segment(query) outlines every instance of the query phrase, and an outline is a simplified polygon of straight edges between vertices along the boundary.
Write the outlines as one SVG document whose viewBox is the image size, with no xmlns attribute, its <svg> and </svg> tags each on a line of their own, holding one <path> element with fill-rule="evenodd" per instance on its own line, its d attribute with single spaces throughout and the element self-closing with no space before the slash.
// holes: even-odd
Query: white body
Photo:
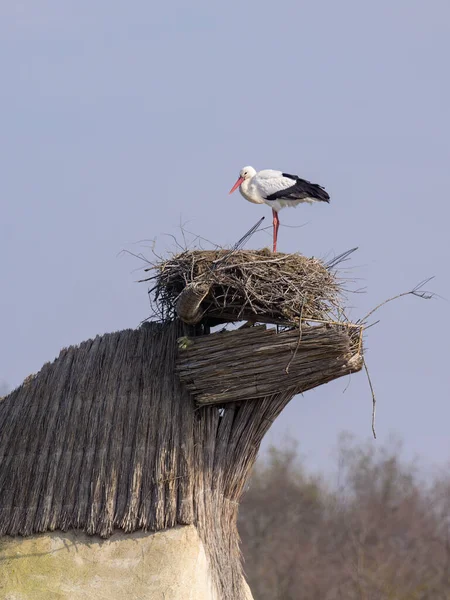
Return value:
<svg viewBox="0 0 450 600">
<path fill-rule="evenodd" d="M 296 206 L 301 203 L 312 203 L 316 201 L 314 198 L 294 199 L 296 200 L 287 199 L 267 200 L 268 197 L 275 193 L 291 188 L 295 182 L 291 179 L 283 176 L 282 171 L 268 169 L 257 172 L 251 167 L 246 167 L 240 172 L 248 175 L 241 184 L 239 188 L 241 195 L 247 200 L 252 203 L 259 204 L 265 203 L 277 212 L 287 206 Z"/>
</svg>

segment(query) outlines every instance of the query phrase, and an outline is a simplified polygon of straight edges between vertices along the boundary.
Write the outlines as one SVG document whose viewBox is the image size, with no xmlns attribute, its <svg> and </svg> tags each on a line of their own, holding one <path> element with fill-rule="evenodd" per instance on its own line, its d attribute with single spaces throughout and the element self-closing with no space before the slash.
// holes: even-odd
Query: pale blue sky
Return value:
<svg viewBox="0 0 450 600">
<path fill-rule="evenodd" d="M 279 228 L 279 250 L 323 256 L 359 245 L 352 272 L 368 293 L 350 298 L 355 319 L 382 300 L 434 274 L 433 290 L 449 299 L 450 135 L 450 5 L 447 0 L 380 0 L 376 3 L 351 0 L 210 3 L 205 1 L 168 3 L 96 1 L 20 0 L 0 5 L 1 202 L 0 239 L 1 282 L 0 377 L 12 386 L 56 356 L 61 348 L 104 332 L 135 326 L 149 313 L 146 290 L 132 271 L 139 265 L 130 257 L 116 256 L 124 248 L 139 252 L 139 240 L 157 237 L 160 251 L 173 248 L 167 233 L 177 235 L 180 220 L 189 221 L 190 228 L 222 245 L 232 244 L 263 214 L 270 218 L 269 209 L 248 204 L 238 194 L 227 196 L 242 166 L 283 169 L 325 185 L 332 197 L 331 204 L 282 211 L 281 224 L 307 225 L 300 229 Z M 403 438 L 408 455 L 419 454 L 426 465 L 441 464 L 450 458 L 449 303 L 441 300 L 426 302 L 408 297 L 383 309 L 381 323 L 367 334 L 367 359 L 378 398 L 378 432 L 381 443 L 392 431 Z M 344 395 L 345 379 L 295 399 L 269 433 L 268 441 L 279 442 L 288 431 L 297 437 L 311 467 L 330 465 L 338 433 L 345 428 L 363 439 L 370 435 L 371 397 L 364 374 L 357 374 Z M 270 236 L 260 232 L 250 243 L 257 248 L 270 243 Z"/>
</svg>

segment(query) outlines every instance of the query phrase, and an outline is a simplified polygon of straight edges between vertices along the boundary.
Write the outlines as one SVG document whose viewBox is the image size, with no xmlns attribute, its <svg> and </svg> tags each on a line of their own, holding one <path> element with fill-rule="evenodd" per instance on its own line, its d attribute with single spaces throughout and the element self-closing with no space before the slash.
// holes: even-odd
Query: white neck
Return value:
<svg viewBox="0 0 450 600">
<path fill-rule="evenodd" d="M 263 204 L 264 202 L 263 198 L 260 195 L 256 187 L 252 182 L 253 178 L 249 178 L 244 180 L 239 189 L 243 197 L 247 200 L 252 203 L 259 204 Z"/>
</svg>

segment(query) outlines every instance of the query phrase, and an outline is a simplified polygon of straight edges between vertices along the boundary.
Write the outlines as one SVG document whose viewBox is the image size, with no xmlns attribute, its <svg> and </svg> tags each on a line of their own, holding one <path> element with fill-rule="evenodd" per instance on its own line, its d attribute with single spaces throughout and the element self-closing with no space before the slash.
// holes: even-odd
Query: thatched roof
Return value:
<svg viewBox="0 0 450 600">
<path fill-rule="evenodd" d="M 245 599 L 236 526 L 238 503 L 261 442 L 271 423 L 295 394 L 362 368 L 361 328 L 346 322 L 340 307 L 340 282 L 327 264 L 300 256 L 244 251 L 230 253 L 218 252 L 186 252 L 157 266 L 155 297 L 163 324 L 150 323 L 138 329 L 104 335 L 65 350 L 35 376 L 0 402 L 0 535 L 25 535 L 54 530 L 81 529 L 107 538 L 115 529 L 153 531 L 184 524 L 195 524 L 203 540 L 222 599 Z M 254 327 L 191 338 L 188 331 L 207 333 L 213 323 L 238 320 L 283 324 L 282 330 Z M 198 326 L 182 326 L 176 315 Z"/>
<path fill-rule="evenodd" d="M 0 402 L 0 535 L 25 535 L 54 530 L 80 529 L 107 538 L 113 531 L 158 530 L 180 524 L 196 524 L 204 541 L 218 586 L 225 600 L 244 598 L 236 524 L 238 501 L 266 430 L 293 395 L 290 391 L 219 410 L 214 406 L 198 409 L 175 375 L 175 362 L 182 328 L 175 322 L 167 325 L 151 324 L 137 329 L 108 334 L 63 350 L 55 361 L 44 366 L 39 373 Z"/>
<path fill-rule="evenodd" d="M 177 362 L 177 371 L 180 378 L 193 395 L 198 405 L 222 404 L 264 397 L 289 390 L 295 395 L 361 369 L 363 365 L 361 343 L 362 327 L 348 324 L 322 324 L 312 326 L 303 322 L 301 328 L 293 328 L 278 333 L 274 328 L 268 329 L 263 325 L 231 331 L 225 331 L 193 338 L 187 343 L 180 341 L 181 349 Z"/>
</svg>

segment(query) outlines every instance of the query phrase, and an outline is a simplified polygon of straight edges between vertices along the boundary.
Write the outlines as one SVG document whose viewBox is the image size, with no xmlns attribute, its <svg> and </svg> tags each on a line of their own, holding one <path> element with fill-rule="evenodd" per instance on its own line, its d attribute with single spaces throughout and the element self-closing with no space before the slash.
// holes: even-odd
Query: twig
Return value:
<svg viewBox="0 0 450 600">
<path fill-rule="evenodd" d="M 364 322 L 375 312 L 380 308 L 386 304 L 394 300 L 398 299 L 407 295 L 412 295 L 424 299 L 428 300 L 434 297 L 435 295 L 434 293 L 423 290 L 420 289 L 435 277 L 432 276 L 416 285 L 412 290 L 405 292 L 401 293 L 386 300 L 379 304 L 373 309 L 362 319 L 360 319 L 360 322 Z"/>
<path fill-rule="evenodd" d="M 178 241 L 174 235 L 169 233 L 165 233 L 162 235 L 169 237 L 173 240 L 175 244 L 181 251 L 182 252 L 186 252 L 187 250 L 187 246 L 183 247 Z"/>
<path fill-rule="evenodd" d="M 348 381 L 342 393 L 345 394 L 348 389 L 350 385 L 351 381 L 351 373 L 348 378 Z"/>
<path fill-rule="evenodd" d="M 258 229 L 265 217 L 264 216 L 259 219 L 259 221 L 249 230 L 234 244 L 230 250 L 217 260 L 212 263 L 211 271 L 214 271 L 220 263 L 224 261 L 230 256 L 242 247 L 251 237 Z"/>
<path fill-rule="evenodd" d="M 182 223 L 181 218 L 181 214 L 180 217 L 180 223 L 179 225 L 183 239 L 184 245 L 187 250 L 188 246 L 188 243 L 186 239 L 184 227 L 188 221 L 186 223 Z"/>
<path fill-rule="evenodd" d="M 300 310 L 299 320 L 298 324 L 299 328 L 299 334 L 297 344 L 293 354 L 292 355 L 285 369 L 286 374 L 289 374 L 289 369 L 298 351 L 299 346 L 300 346 L 302 335 L 302 315 L 304 303 L 304 301 L 303 300 Z"/>
<path fill-rule="evenodd" d="M 299 225 L 288 225 L 281 223 L 280 222 L 280 227 L 289 228 L 302 228 L 310 224 L 310 222 L 306 222 L 306 223 Z"/>
<path fill-rule="evenodd" d="M 340 263 L 344 262 L 348 260 L 349 256 L 357 250 L 358 250 L 358 247 L 355 247 L 342 253 L 329 261 L 325 263 L 325 265 L 328 269 L 332 269 Z"/>
<path fill-rule="evenodd" d="M 360 330 L 359 338 L 358 343 L 358 347 L 357 354 L 360 355 L 362 351 L 363 337 L 365 327 L 364 329 L 363 325 Z"/>
<path fill-rule="evenodd" d="M 378 324 L 379 322 L 380 324 L 380 319 L 378 319 L 378 320 L 374 322 L 369 325 L 365 325 L 364 328 L 364 330 L 366 330 Z"/>
<path fill-rule="evenodd" d="M 344 326 L 350 328 L 361 328 L 361 324 L 359 323 L 355 323 L 343 321 L 328 320 L 324 320 L 311 318 L 307 317 L 309 318 L 302 318 L 303 321 L 319 323 L 329 325 L 333 325 Z"/>
<path fill-rule="evenodd" d="M 364 356 L 363 359 L 363 363 L 364 367 L 368 380 L 372 396 L 372 431 L 374 439 L 376 439 L 375 423 L 376 409 L 376 399 L 374 390 L 368 369 Z"/>
<path fill-rule="evenodd" d="M 220 249 L 220 245 L 217 244 L 206 238 L 201 236 L 197 234 L 185 228 L 187 227 L 184 226 L 179 227 L 182 229 L 183 236 L 184 238 L 184 233 L 187 233 L 195 237 L 194 241 L 198 239 L 206 242 L 217 249 Z"/>
<path fill-rule="evenodd" d="M 126 249 L 123 249 L 116 255 L 119 256 L 123 254 L 128 254 L 145 262 L 148 264 L 150 263 L 143 254 L 139 253 L 139 254 L 134 253 Z"/>
</svg>

